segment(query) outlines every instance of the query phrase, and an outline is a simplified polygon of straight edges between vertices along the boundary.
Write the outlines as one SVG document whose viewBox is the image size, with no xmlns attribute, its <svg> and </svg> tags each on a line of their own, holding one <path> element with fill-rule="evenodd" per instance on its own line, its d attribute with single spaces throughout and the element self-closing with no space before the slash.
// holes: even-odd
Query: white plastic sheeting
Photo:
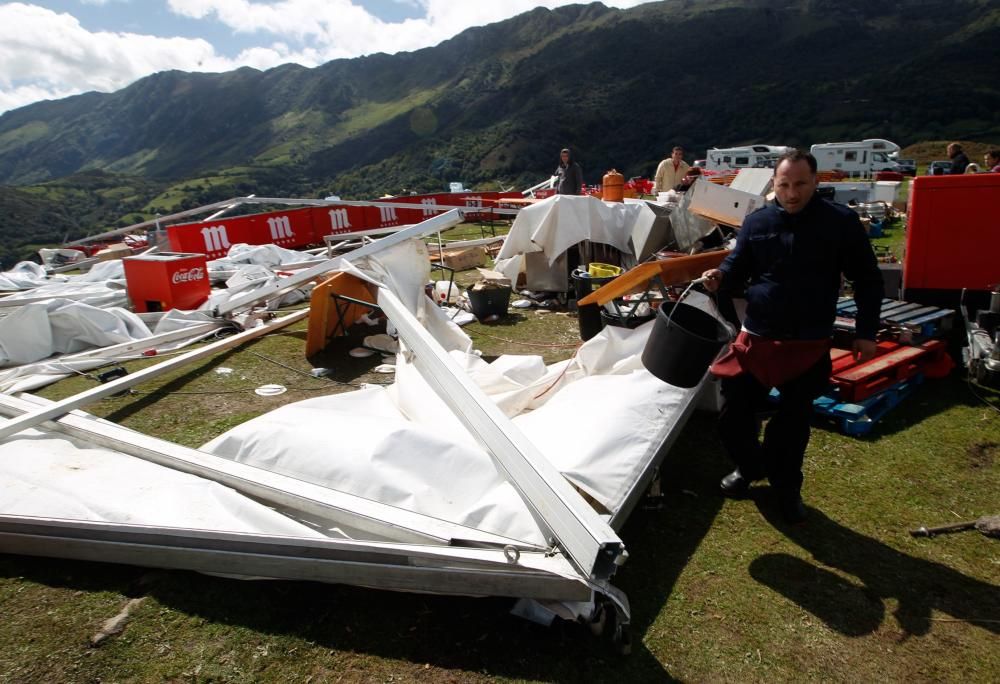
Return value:
<svg viewBox="0 0 1000 684">
<path fill-rule="evenodd" d="M 48 348 L 48 354 L 34 362 L 22 361 L 20 365 L 0 370 L 0 393 L 8 394 L 36 389 L 68 376 L 115 362 L 137 357 L 142 352 L 74 356 L 71 352 L 83 349 L 100 349 L 120 343 L 149 339 L 156 335 L 198 327 L 213 320 L 207 313 L 172 310 L 160 315 L 152 329 L 137 315 L 122 309 L 98 309 L 79 303 L 56 300 L 25 306 L 0 322 L 0 361 L 15 353 L 25 360 Z M 187 345 L 205 336 L 192 333 L 191 336 L 151 345 L 157 353 L 171 351 Z M 53 308 L 57 310 L 53 317 L 45 313 Z M 25 319 L 28 324 L 20 325 L 17 321 Z M 59 352 L 70 352 L 60 356 L 52 356 Z"/>
<path fill-rule="evenodd" d="M 0 366 L 31 363 L 58 353 L 71 353 L 90 348 L 105 346 L 150 336 L 151 332 L 136 314 L 120 307 L 100 308 L 75 301 L 59 298 L 20 307 L 0 321 Z"/>
<path fill-rule="evenodd" d="M 11 270 L 0 273 L 0 291 L 14 291 L 30 289 L 46 284 L 47 276 L 46 271 L 41 265 L 28 261 L 24 261 L 16 264 Z M 57 278 L 61 282 L 67 278 Z"/>
<path fill-rule="evenodd" d="M 317 258 L 307 253 L 286 249 L 276 245 L 262 245 L 254 246 L 241 243 L 232 246 L 226 258 L 210 261 L 207 265 L 209 276 L 214 282 L 224 280 L 226 284 L 226 289 L 214 290 L 207 301 L 200 306 L 200 310 L 209 311 L 213 310 L 233 297 L 241 295 L 277 282 L 282 277 L 275 271 L 284 265 L 313 261 Z M 266 303 L 268 308 L 291 305 L 306 300 L 313 284 L 307 284 Z"/>
<path fill-rule="evenodd" d="M 548 544 L 519 493 L 429 385 L 404 349 L 397 357 L 397 381 L 391 388 L 372 387 L 291 404 L 249 421 L 204 445 L 203 449 L 220 456 L 366 498 L 533 544 Z M 612 515 L 621 508 L 641 473 L 647 472 L 665 436 L 697 392 L 668 386 L 642 368 L 639 358 L 652 324 L 632 330 L 609 327 L 587 342 L 569 359 L 547 367 L 538 356 L 504 356 L 488 364 L 472 352 L 470 338 L 422 293 L 430 269 L 424 244 L 410 240 L 351 266 L 353 272 L 392 290 L 452 357 L 563 475 Z M 320 532 L 259 505 L 231 490 L 105 450 L 85 448 L 58 437 L 42 437 L 32 430 L 0 443 L 0 511 L 6 514 L 306 536 Z"/>
<path fill-rule="evenodd" d="M 648 233 L 657 216 L 644 202 L 606 202 L 590 196 L 556 195 L 522 209 L 518 214 L 499 254 L 494 268 L 516 283 L 518 272 L 523 270 L 522 255 L 534 252 L 544 252 L 550 266 L 570 247 L 586 240 L 610 245 L 627 254 L 632 254 L 632 240 L 634 232 Z"/>
<path fill-rule="evenodd" d="M 2 303 L 4 307 L 16 306 L 20 302 L 37 301 L 41 299 L 69 299 L 99 307 L 124 306 L 128 303 L 125 288 L 124 268 L 120 259 L 96 263 L 91 270 L 84 274 L 70 277 L 51 278 L 38 287 L 3 298 Z"/>
<path fill-rule="evenodd" d="M 521 497 L 501 475 L 490 458 L 401 353 L 397 360 L 397 381 L 390 391 L 377 388 L 294 403 L 245 423 L 201 447 L 214 454 L 363 497 L 531 543 L 545 542 Z M 543 454 L 573 483 L 613 514 L 620 508 L 639 473 L 645 469 L 662 441 L 664 431 L 697 393 L 660 382 L 642 367 L 639 358 L 652 324 L 633 330 L 609 327 L 587 342 L 573 359 L 546 367 L 537 356 L 504 356 L 489 364 L 474 355 L 453 350 L 452 357 L 469 369 L 471 376 L 505 411 Z"/>
<path fill-rule="evenodd" d="M 187 528 L 282 534 L 307 537 L 324 536 L 312 528 L 292 520 L 224 486 L 109 450 L 90 446 L 64 436 L 29 429 L 0 443 L 0 513 L 22 516 L 52 517 L 74 520 L 115 522 Z"/>
</svg>

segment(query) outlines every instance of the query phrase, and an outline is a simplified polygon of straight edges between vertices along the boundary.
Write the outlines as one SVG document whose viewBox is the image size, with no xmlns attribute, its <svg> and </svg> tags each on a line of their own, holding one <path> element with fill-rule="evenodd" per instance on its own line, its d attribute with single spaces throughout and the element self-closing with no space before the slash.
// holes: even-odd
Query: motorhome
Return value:
<svg viewBox="0 0 1000 684">
<path fill-rule="evenodd" d="M 763 168 L 773 166 L 779 157 L 791 148 L 783 146 L 759 145 L 746 146 L 720 149 L 721 148 L 713 148 L 707 151 L 704 167 L 710 171 L 737 171 L 743 168 Z"/>
<path fill-rule="evenodd" d="M 896 143 L 881 139 L 866 139 L 858 142 L 840 142 L 816 144 L 811 147 L 810 151 L 816 159 L 819 171 L 840 171 L 852 176 L 868 176 L 881 170 L 899 171 L 898 165 L 893 159 L 901 149 Z"/>
</svg>

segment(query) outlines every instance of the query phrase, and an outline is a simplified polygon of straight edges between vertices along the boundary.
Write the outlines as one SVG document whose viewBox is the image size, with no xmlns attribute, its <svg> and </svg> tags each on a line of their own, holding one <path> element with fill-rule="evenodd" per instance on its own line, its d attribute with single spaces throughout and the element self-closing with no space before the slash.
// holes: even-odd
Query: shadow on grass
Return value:
<svg viewBox="0 0 1000 684">
<path fill-rule="evenodd" d="M 931 418 L 957 406 L 975 407 L 979 406 L 1000 409 L 1000 392 L 973 384 L 956 371 L 946 378 L 937 380 L 926 380 L 874 425 L 870 433 L 855 437 L 857 439 L 873 441 L 908 429 L 926 419 Z M 813 426 L 833 432 L 841 432 L 838 422 L 817 414 Z"/>
<path fill-rule="evenodd" d="M 777 513 L 768 489 L 764 488 L 753 498 L 764 517 L 791 540 L 812 555 L 816 564 L 785 554 L 765 554 L 754 559 L 749 566 L 751 576 L 816 616 L 830 627 L 847 636 L 862 636 L 875 632 L 884 620 L 884 599 L 896 599 L 898 607 L 894 614 L 902 629 L 909 635 L 922 635 L 930 632 L 934 610 L 1000 634 L 1000 624 L 985 621 L 1000 613 L 1000 591 L 997 586 L 965 575 L 947 566 L 908 555 L 841 525 L 815 509 L 809 509 L 807 521 L 800 525 L 786 525 Z M 857 581 L 849 581 L 819 565 L 835 568 L 854 577 Z"/>
<path fill-rule="evenodd" d="M 242 347 L 237 347 L 225 351 L 203 361 L 199 364 L 154 390 L 150 391 L 144 391 L 136 397 L 129 398 L 127 404 L 113 411 L 107 415 L 106 419 L 120 424 L 134 414 L 155 404 L 159 401 L 175 392 L 180 391 L 189 383 L 198 379 L 207 374 L 207 372 L 219 366 L 231 356 L 239 351 Z"/>
</svg>

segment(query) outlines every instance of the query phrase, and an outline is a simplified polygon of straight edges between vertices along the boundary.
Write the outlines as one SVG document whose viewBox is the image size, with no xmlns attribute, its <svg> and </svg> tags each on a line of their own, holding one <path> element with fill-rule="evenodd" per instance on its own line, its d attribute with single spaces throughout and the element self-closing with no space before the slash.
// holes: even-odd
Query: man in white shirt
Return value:
<svg viewBox="0 0 1000 684">
<path fill-rule="evenodd" d="M 654 181 L 653 194 L 656 195 L 660 192 L 664 192 L 672 189 L 682 181 L 690 167 L 683 159 L 684 153 L 684 149 L 679 146 L 675 146 L 670 157 L 661 161 L 656 170 Z"/>
</svg>

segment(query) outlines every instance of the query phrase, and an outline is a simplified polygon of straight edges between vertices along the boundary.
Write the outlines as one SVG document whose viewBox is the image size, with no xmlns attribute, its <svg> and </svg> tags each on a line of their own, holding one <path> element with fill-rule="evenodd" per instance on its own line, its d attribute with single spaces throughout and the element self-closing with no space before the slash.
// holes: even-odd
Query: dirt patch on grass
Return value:
<svg viewBox="0 0 1000 684">
<path fill-rule="evenodd" d="M 996 461 L 997 454 L 1000 453 L 1000 443 L 990 441 L 988 442 L 979 442 L 968 447 L 966 451 L 969 461 L 970 468 L 978 469 L 987 468 L 993 465 Z"/>
</svg>

